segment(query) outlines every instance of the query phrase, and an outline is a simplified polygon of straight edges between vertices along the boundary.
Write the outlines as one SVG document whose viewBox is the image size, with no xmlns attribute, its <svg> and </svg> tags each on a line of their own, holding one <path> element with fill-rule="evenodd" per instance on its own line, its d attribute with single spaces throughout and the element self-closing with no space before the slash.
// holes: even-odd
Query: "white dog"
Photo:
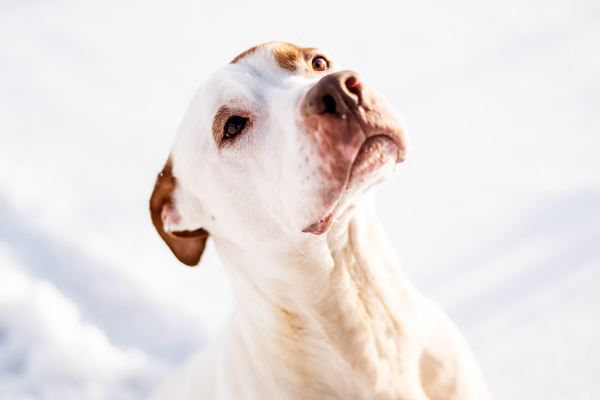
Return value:
<svg viewBox="0 0 600 400">
<path fill-rule="evenodd" d="M 209 78 L 196 95 L 180 127 L 167 164 L 157 180 L 150 204 L 153 224 L 179 260 L 188 265 L 198 264 L 208 236 L 212 237 L 228 273 L 238 307 L 223 338 L 171 376 L 154 396 L 155 400 L 198 399 L 322 399 L 489 400 L 485 381 L 464 339 L 452 323 L 396 270 L 394 255 L 378 225 L 372 205 L 371 187 L 390 177 L 407 154 L 407 141 L 401 122 L 389 104 L 362 82 L 357 73 L 343 70 L 324 52 L 276 41 L 249 49 Z"/>
</svg>

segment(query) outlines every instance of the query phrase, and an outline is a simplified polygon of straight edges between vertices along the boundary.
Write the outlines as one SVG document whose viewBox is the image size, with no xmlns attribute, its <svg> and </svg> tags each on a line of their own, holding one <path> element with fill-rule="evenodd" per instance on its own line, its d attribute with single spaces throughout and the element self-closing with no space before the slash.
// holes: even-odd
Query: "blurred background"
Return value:
<svg viewBox="0 0 600 400">
<path fill-rule="evenodd" d="M 365 81 L 387 96 L 403 116 L 413 144 L 412 154 L 393 178 L 378 189 L 378 212 L 405 269 L 420 289 L 440 304 L 464 332 L 483 366 L 495 399 L 600 400 L 600 5 L 598 1 L 511 0 L 500 2 L 452 1 L 268 1 L 0 0 L 0 400 L 45 399 L 142 399 L 165 374 L 219 333 L 234 306 L 221 264 L 211 244 L 197 269 L 180 265 L 153 229 L 147 208 L 155 178 L 165 162 L 178 125 L 195 90 L 208 75 L 254 44 L 278 39 L 325 50 L 344 67 L 360 72 Z"/>
</svg>

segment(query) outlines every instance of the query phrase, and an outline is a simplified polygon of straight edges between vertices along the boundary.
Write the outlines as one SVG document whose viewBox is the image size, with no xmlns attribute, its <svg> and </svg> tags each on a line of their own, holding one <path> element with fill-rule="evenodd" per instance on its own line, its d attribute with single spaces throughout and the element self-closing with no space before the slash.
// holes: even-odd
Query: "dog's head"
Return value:
<svg viewBox="0 0 600 400">
<path fill-rule="evenodd" d="M 326 233 L 335 219 L 354 206 L 357 199 L 374 185 L 390 177 L 398 164 L 406 158 L 407 143 L 400 120 L 391 106 L 362 81 L 358 73 L 342 70 L 325 52 L 281 42 L 259 45 L 239 55 L 228 65 L 216 72 L 199 89 L 184 118 L 165 168 L 158 177 L 150 203 L 152 220 L 160 235 L 183 263 L 194 266 L 198 263 L 209 234 L 234 243 L 264 243 L 288 235 L 321 235 Z"/>
</svg>

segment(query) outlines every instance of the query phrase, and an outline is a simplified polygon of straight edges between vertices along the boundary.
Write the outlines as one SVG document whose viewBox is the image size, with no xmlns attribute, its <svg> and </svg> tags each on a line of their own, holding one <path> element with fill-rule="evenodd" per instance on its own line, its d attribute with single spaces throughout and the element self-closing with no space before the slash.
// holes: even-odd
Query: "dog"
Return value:
<svg viewBox="0 0 600 400">
<path fill-rule="evenodd" d="M 191 359 L 164 382 L 152 398 L 156 400 L 193 399 L 369 399 L 432 400 L 481 400 L 490 399 L 483 376 L 463 336 L 440 310 L 416 290 L 396 266 L 395 256 L 380 228 L 373 209 L 373 187 L 391 176 L 408 155 L 408 140 L 397 112 L 354 72 L 343 69 L 323 51 L 282 42 L 270 42 L 249 49 L 211 76 L 198 90 L 180 126 L 166 165 L 158 177 L 149 203 L 153 225 L 177 258 L 186 265 L 197 265 L 210 235 L 224 264 L 237 305 L 227 329 L 217 342 Z"/>
</svg>

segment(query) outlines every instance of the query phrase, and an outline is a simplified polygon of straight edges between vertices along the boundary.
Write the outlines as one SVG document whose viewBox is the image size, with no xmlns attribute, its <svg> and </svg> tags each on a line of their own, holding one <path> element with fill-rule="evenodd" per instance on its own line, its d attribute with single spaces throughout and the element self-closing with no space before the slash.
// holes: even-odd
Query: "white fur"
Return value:
<svg viewBox="0 0 600 400">
<path fill-rule="evenodd" d="M 280 69 L 272 54 L 275 42 L 216 72 L 198 91 L 181 125 L 171 153 L 174 174 L 179 184 L 173 196 L 179 219 L 169 219 L 168 231 L 204 229 L 210 233 L 226 268 L 238 306 L 223 337 L 192 358 L 160 387 L 152 400 L 197 399 L 329 399 L 484 400 L 489 398 L 484 379 L 463 337 L 441 311 L 419 293 L 396 267 L 395 257 L 377 223 L 372 204 L 372 186 L 390 176 L 396 166 L 388 163 L 364 185 L 345 192 L 335 208 L 335 220 L 329 231 L 319 236 L 301 231 L 326 211 L 319 196 L 327 182 L 323 177 L 328 161 L 314 155 L 313 143 L 306 138 L 298 108 L 307 91 L 324 75 L 312 76 Z M 252 114 L 252 123 L 231 145 L 219 149 L 213 138 L 212 126 L 215 113 L 223 104 Z M 328 73 L 341 69 L 332 60 Z"/>
</svg>

